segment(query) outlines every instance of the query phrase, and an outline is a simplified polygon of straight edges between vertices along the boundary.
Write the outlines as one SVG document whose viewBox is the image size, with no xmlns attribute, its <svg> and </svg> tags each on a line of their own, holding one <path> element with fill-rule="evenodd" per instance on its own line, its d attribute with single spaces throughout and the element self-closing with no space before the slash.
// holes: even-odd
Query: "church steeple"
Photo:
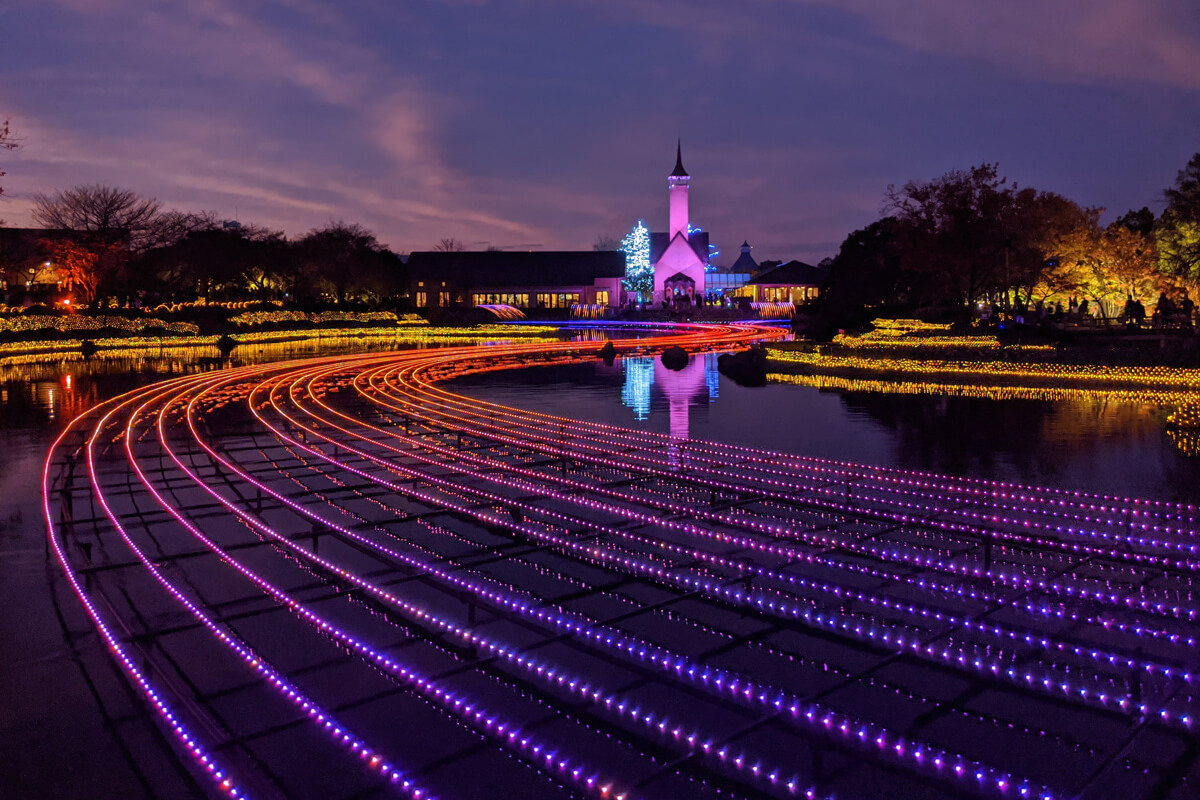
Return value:
<svg viewBox="0 0 1200 800">
<path fill-rule="evenodd" d="M 668 177 L 669 193 L 669 235 L 672 240 L 681 233 L 686 240 L 689 236 L 688 194 L 690 177 L 682 165 L 681 150 L 681 142 L 677 141 L 677 158 L 674 170 Z"/>
<path fill-rule="evenodd" d="M 677 160 L 673 172 L 671 173 L 671 177 L 690 177 L 682 165 L 681 152 L 681 140 L 677 140 Z"/>
</svg>

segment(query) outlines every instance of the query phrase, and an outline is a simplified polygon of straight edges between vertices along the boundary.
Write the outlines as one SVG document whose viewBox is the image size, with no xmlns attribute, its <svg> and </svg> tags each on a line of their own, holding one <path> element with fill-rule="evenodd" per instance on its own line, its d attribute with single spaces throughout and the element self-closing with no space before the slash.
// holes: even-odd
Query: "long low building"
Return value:
<svg viewBox="0 0 1200 800">
<path fill-rule="evenodd" d="M 776 267 L 753 278 L 734 295 L 749 298 L 758 302 L 790 302 L 799 305 L 817 297 L 828 278 L 828 271 L 797 260 L 793 260 Z"/>
<path fill-rule="evenodd" d="M 607 306 L 620 305 L 623 299 L 621 281 L 625 273 L 625 255 L 619 251 L 497 251 L 445 252 L 422 251 L 411 253 L 407 262 L 409 301 L 417 309 L 468 307 L 489 304 L 505 304 L 524 309 L 545 309 L 568 308 L 576 304 Z"/>
</svg>

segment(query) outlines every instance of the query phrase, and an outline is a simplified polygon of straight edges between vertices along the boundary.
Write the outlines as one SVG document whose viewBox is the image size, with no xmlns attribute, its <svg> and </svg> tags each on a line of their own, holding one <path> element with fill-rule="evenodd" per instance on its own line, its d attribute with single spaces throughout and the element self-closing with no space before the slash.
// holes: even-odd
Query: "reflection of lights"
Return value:
<svg viewBox="0 0 1200 800">
<path fill-rule="evenodd" d="M 633 409 L 636 419 L 640 421 L 647 419 L 650 414 L 652 387 L 659 383 L 661 390 L 669 399 L 682 401 L 686 420 L 686 406 L 693 399 L 706 395 L 710 401 L 719 398 L 719 373 L 717 369 L 718 353 L 697 354 L 687 369 L 680 373 L 663 369 L 658 359 L 651 357 L 642 358 L 628 357 L 622 360 L 625 376 L 621 394 L 621 404 Z M 702 377 L 696 374 L 697 369 L 703 371 Z M 681 429 L 686 429 L 685 421 Z"/>
<path fill-rule="evenodd" d="M 886 350 L 900 347 L 914 351 L 953 348 L 1000 351 L 1037 350 L 1051 347 L 1038 345 L 1002 345 L 992 336 L 963 337 L 942 335 L 949 327 L 908 320 L 875 320 L 875 331 L 859 337 L 837 336 L 834 341 L 840 350 L 858 351 L 853 355 L 819 348 L 814 352 L 770 350 L 770 359 L 774 363 L 772 381 L 846 391 L 974 397 L 994 400 L 1017 399 L 1060 400 L 1114 400 L 1173 409 L 1167 421 L 1169 436 L 1181 452 L 1190 456 L 1197 453 L 1200 408 L 1195 393 L 1200 390 L 1200 370 L 1155 366 L 1133 366 L 982 359 L 903 358 L 886 354 Z"/>
<path fill-rule="evenodd" d="M 305 330 L 260 331 L 237 334 L 237 343 L 243 346 L 282 343 L 322 342 L 326 344 L 341 341 L 358 344 L 364 348 L 462 344 L 517 340 L 545 340 L 557 329 L 547 326 L 518 326 L 491 324 L 462 328 L 421 327 L 359 328 L 324 328 Z M 184 354 L 198 348 L 215 346 L 220 338 L 216 335 L 180 335 L 161 339 L 135 336 L 117 337 L 98 337 L 90 339 L 99 349 L 97 356 L 119 352 L 120 357 L 137 356 L 160 357 L 169 352 Z M 0 343 L 0 365 L 11 366 L 61 360 L 66 354 L 77 355 L 82 344 L 81 338 L 9 342 Z M 168 323 L 172 325 L 183 325 L 191 323 Z"/>
<path fill-rule="evenodd" d="M 70 374 L 66 374 L 64 377 L 65 386 L 67 390 L 71 390 L 73 383 L 73 376 Z"/>
<path fill-rule="evenodd" d="M 625 382 L 622 389 L 621 400 L 623 405 L 633 409 L 636 419 L 640 421 L 647 419 L 649 415 L 651 390 L 654 380 L 654 358 L 625 358 L 622 362 L 625 373 Z"/>
<path fill-rule="evenodd" d="M 719 398 L 719 372 L 717 366 L 718 353 L 709 353 L 704 355 L 705 371 L 705 380 L 710 401 L 715 400 Z"/>
<path fill-rule="evenodd" d="M 987 361 L 971 361 L 936 359 L 907 359 L 882 356 L 846 356 L 771 349 L 769 355 L 771 361 L 820 370 L 842 370 L 938 376 L 971 376 L 975 378 L 1040 379 L 1096 385 L 1133 385 L 1165 388 L 1173 387 L 1200 390 L 1200 369 L 1175 368 L 1163 366 L 1131 366 L 1088 364 L 1066 364 L 1042 362 Z"/>
</svg>

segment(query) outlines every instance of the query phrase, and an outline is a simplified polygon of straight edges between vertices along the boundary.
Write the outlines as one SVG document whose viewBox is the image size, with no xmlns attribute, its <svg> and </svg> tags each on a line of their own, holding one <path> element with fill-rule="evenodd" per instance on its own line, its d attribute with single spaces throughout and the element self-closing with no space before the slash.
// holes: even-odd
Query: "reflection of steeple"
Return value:
<svg viewBox="0 0 1200 800">
<path fill-rule="evenodd" d="M 686 368 L 676 372 L 665 367 L 659 358 L 649 357 L 622 359 L 624 381 L 621 393 L 622 404 L 632 409 L 637 420 L 642 421 L 650 417 L 652 389 L 656 387 L 654 408 L 662 409 L 660 397 L 666 397 L 670 435 L 683 440 L 689 437 L 689 411 L 691 406 L 716 399 L 718 395 L 719 376 L 715 354 L 699 354 L 692 357 Z"/>
<path fill-rule="evenodd" d="M 685 439 L 689 437 L 689 407 L 695 399 L 707 397 L 709 392 L 706 377 L 706 359 L 701 356 L 694 356 L 683 370 L 677 371 L 671 370 L 664 366 L 659 358 L 654 360 L 654 374 L 655 382 L 667 397 L 669 406 L 670 434 L 673 438 Z"/>
</svg>

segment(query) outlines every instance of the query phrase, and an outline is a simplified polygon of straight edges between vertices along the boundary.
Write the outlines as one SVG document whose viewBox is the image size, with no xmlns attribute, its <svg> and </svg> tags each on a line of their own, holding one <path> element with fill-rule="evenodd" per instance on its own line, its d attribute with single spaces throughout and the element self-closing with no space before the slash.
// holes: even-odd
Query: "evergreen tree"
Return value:
<svg viewBox="0 0 1200 800">
<path fill-rule="evenodd" d="M 630 232 L 622 239 L 621 248 L 626 258 L 626 276 L 622 284 L 627 292 L 636 292 L 641 300 L 649 298 L 653 291 L 653 267 L 650 262 L 649 255 L 650 238 L 648 230 L 640 219 Z"/>
</svg>

